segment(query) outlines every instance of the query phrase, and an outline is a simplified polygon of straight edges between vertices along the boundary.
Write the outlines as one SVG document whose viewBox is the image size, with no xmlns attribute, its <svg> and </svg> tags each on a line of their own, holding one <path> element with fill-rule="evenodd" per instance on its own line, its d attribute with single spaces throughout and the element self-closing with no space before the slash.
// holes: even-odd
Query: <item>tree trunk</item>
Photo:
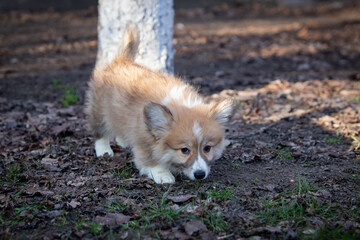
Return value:
<svg viewBox="0 0 360 240">
<path fill-rule="evenodd" d="M 140 44 L 138 53 L 135 61 L 151 69 L 164 72 L 173 73 L 173 61 L 174 51 L 172 42 L 173 36 L 173 19 L 174 15 L 173 4 L 173 0 L 99 0 L 98 44 L 97 65 L 106 64 L 118 53 L 122 40 L 126 25 L 130 22 L 136 24 L 140 32 Z"/>
</svg>

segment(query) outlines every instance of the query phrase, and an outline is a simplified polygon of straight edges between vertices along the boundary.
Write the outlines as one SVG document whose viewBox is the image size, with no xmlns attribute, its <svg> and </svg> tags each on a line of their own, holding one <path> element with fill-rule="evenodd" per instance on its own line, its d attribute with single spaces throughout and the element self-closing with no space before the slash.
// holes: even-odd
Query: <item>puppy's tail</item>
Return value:
<svg viewBox="0 0 360 240">
<path fill-rule="evenodd" d="M 134 60 L 137 53 L 138 48 L 139 44 L 139 40 L 140 36 L 139 35 L 139 31 L 136 25 L 132 23 L 128 23 L 125 32 L 119 56 L 126 58 L 133 60 Z"/>
</svg>

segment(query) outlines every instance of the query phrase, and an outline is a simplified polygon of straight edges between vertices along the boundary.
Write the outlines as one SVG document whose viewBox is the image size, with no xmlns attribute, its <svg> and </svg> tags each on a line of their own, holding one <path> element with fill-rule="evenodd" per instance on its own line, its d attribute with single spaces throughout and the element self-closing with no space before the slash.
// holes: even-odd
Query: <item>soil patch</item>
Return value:
<svg viewBox="0 0 360 240">
<path fill-rule="evenodd" d="M 95 61 L 97 40 L 96 35 L 97 16 L 95 10 L 32 13 L 16 12 L 0 14 L 0 182 L 0 234 L 2 239 L 26 238 L 31 239 L 133 239 L 137 238 L 184 239 L 237 239 L 241 238 L 262 239 L 277 238 L 358 239 L 360 235 L 360 71 L 360 3 L 354 1 L 349 3 L 327 3 L 298 7 L 254 4 L 240 5 L 234 8 L 221 4 L 217 6 L 178 10 L 175 24 L 176 72 L 193 84 L 211 101 L 231 96 L 237 101 L 236 111 L 226 130 L 228 142 L 224 156 L 216 162 L 209 177 L 203 181 L 191 181 L 180 175 L 174 185 L 156 185 L 150 179 L 141 178 L 131 162 L 133 157 L 130 151 L 113 145 L 115 157 L 94 158 L 93 140 L 86 128 L 86 118 L 83 112 L 84 93 Z"/>
</svg>

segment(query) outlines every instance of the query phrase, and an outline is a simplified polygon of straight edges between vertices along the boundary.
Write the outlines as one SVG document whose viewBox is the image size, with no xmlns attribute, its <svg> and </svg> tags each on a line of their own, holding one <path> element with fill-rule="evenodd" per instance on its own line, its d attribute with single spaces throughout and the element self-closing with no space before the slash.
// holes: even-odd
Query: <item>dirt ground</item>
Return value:
<svg viewBox="0 0 360 240">
<path fill-rule="evenodd" d="M 175 65 L 176 73 L 197 87 L 211 101 L 227 96 L 233 97 L 238 105 L 226 131 L 228 142 L 223 157 L 216 162 L 209 177 L 202 181 L 191 181 L 180 175 L 174 185 L 156 185 L 152 181 L 139 176 L 131 161 L 131 151 L 113 145 L 115 157 L 94 158 L 93 139 L 86 127 L 86 118 L 83 112 L 84 95 L 95 60 L 97 41 L 97 19 L 96 10 L 56 12 L 13 12 L 0 14 L 0 223 L 0 239 L 360 239 L 360 1 L 324 3 L 310 6 L 281 6 L 247 1 L 243 4 L 223 4 L 196 8 L 180 9 L 176 11 L 174 42 L 176 49 Z"/>
</svg>

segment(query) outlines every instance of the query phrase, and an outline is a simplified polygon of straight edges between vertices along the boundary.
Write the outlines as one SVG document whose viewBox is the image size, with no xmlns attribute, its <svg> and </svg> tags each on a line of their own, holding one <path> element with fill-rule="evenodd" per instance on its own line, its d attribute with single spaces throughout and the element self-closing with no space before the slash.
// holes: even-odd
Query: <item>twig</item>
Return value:
<svg viewBox="0 0 360 240">
<path fill-rule="evenodd" d="M 218 240 L 225 239 L 233 236 L 235 234 L 233 233 L 223 236 L 217 237 Z"/>
</svg>

